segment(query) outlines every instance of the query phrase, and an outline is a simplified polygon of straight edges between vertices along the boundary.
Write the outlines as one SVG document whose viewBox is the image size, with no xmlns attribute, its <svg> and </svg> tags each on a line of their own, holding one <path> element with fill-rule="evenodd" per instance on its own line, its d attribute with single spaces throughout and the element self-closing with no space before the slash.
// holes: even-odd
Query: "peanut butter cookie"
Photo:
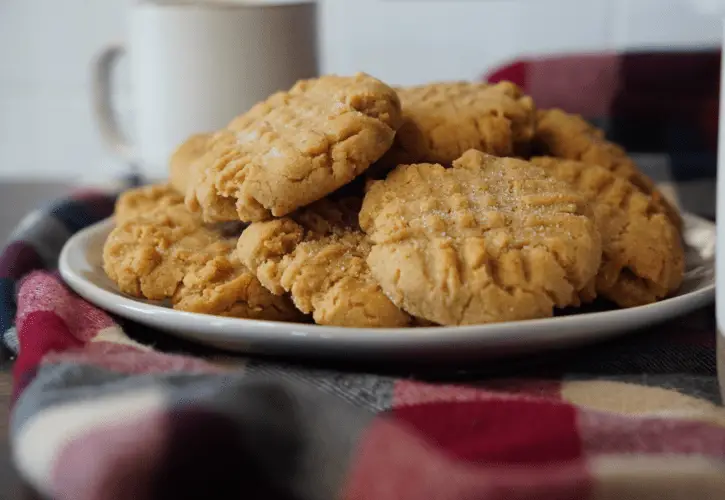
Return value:
<svg viewBox="0 0 725 500">
<path fill-rule="evenodd" d="M 236 257 L 235 250 L 237 235 L 226 235 L 220 226 L 205 226 L 198 215 L 189 212 L 181 199 L 174 203 L 159 205 L 128 217 L 120 217 L 117 226 L 110 234 L 104 246 L 103 259 L 104 270 L 124 293 L 154 300 L 171 299 L 174 309 L 218 315 L 286 321 L 299 321 L 304 319 L 287 298 L 273 295 L 261 285 L 257 279 Z M 136 200 L 136 206 L 143 204 L 153 206 L 161 191 L 175 192 L 170 187 L 156 186 L 132 190 L 125 194 L 125 198 Z M 149 198 L 142 203 L 145 194 Z"/>
<path fill-rule="evenodd" d="M 518 320 L 551 316 L 554 308 L 578 303 L 580 292 L 595 276 L 601 260 L 601 241 L 587 200 L 563 182 L 551 178 L 542 169 L 522 160 L 495 157 L 470 149 L 449 168 L 434 164 L 402 165 L 393 170 L 385 180 L 371 183 L 360 214 L 360 226 L 369 236 L 373 245 L 367 260 L 373 275 L 393 302 L 410 314 L 444 325 L 470 324 Z"/>
<path fill-rule="evenodd" d="M 534 133 L 536 116 L 534 104 L 531 98 L 524 95 L 517 86 L 509 82 L 494 84 L 456 82 L 452 83 L 440 83 L 397 89 L 403 108 L 404 121 L 396 136 L 393 146 L 380 163 L 389 168 L 402 164 L 425 162 L 436 162 L 448 165 L 470 148 L 500 156 L 509 156 L 529 143 Z"/>
<path fill-rule="evenodd" d="M 595 218 L 601 234 L 603 252 L 602 263 L 595 282 L 596 292 L 623 307 L 629 307 L 654 302 L 675 291 L 682 283 L 684 271 L 684 252 L 678 232 L 664 211 L 647 196 L 628 181 L 601 166 L 547 157 L 534 157 L 531 161 L 554 177 L 566 182 L 592 202 Z"/>
<path fill-rule="evenodd" d="M 180 205 L 184 203 L 184 196 L 168 185 L 158 184 L 156 185 L 149 185 L 125 191 L 117 199 L 114 209 L 114 215 L 117 225 L 131 218 L 148 213 L 155 210 Z"/>
<path fill-rule="evenodd" d="M 558 109 L 540 110 L 537 115 L 537 125 L 533 148 L 544 155 L 579 161 L 604 167 L 616 175 L 629 181 L 642 192 L 651 197 L 658 210 L 664 211 L 679 230 L 682 224 L 682 219 L 677 209 L 656 189 L 652 180 L 640 171 L 635 163 L 621 147 L 605 139 L 603 131 L 595 127 L 580 116 L 570 114 Z"/>
<path fill-rule="evenodd" d="M 263 285 L 276 294 L 289 292 L 296 306 L 305 313 L 311 313 L 317 324 L 356 327 L 395 327 L 408 326 L 413 320 L 386 297 L 372 275 L 366 261 L 371 246 L 357 225 L 360 199 L 351 198 L 340 200 L 323 199 L 282 219 L 253 223 L 243 232 L 238 244 L 238 254 L 244 264 L 254 271 Z"/>
<path fill-rule="evenodd" d="M 388 150 L 402 121 L 399 97 L 393 89 L 371 76 L 360 74 L 352 77 L 326 76 L 317 79 L 300 81 L 290 91 L 277 93 L 231 122 L 227 128 L 213 135 L 208 144 L 208 153 L 194 165 L 192 178 L 186 193 L 187 204 L 192 210 L 201 212 L 206 221 L 240 220 L 250 222 L 282 216 L 313 202 L 353 180 Z"/>
</svg>

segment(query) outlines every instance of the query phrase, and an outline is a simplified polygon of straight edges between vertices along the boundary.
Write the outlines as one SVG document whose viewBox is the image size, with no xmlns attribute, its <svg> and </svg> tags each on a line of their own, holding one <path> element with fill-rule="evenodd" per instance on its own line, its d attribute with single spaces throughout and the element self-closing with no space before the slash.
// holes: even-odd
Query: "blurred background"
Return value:
<svg viewBox="0 0 725 500">
<path fill-rule="evenodd" d="M 451 79 L 513 79 L 546 105 L 559 105 L 584 115 L 608 129 L 607 133 L 654 165 L 684 154 L 691 183 L 713 172 L 722 20 L 716 13 L 720 0 L 325 0 L 318 2 L 319 70 L 347 74 L 363 70 L 389 83 L 404 85 Z M 7 188 L 15 183 L 38 180 L 63 186 L 75 183 L 83 176 L 86 183 L 123 175 L 129 167 L 103 144 L 91 104 L 90 64 L 107 43 L 127 39 L 127 14 L 135 0 L 0 0 L 0 182 Z M 125 60 L 120 61 L 117 84 L 113 86 L 113 100 L 122 124 L 132 130 L 132 87 Z M 713 201 L 697 196 L 702 206 L 692 209 L 706 213 Z M 667 103 L 666 117 L 650 111 Z M 595 87 L 610 78 L 617 80 L 604 90 Z M 582 88 L 589 88 L 589 95 L 581 98 Z"/>
</svg>

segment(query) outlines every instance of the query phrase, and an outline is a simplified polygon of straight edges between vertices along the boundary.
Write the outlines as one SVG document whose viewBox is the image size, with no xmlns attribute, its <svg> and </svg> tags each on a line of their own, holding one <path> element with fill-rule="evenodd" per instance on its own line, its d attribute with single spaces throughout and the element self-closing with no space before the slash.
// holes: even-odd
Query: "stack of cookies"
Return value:
<svg viewBox="0 0 725 500">
<path fill-rule="evenodd" d="M 291 90 L 273 95 L 214 134 L 198 134 L 182 144 L 170 160 L 170 183 L 129 190 L 118 199 L 115 226 L 104 247 L 104 270 L 123 292 L 137 297 L 170 301 L 174 308 L 207 314 L 352 327 L 392 327 L 475 324 L 549 317 L 558 309 L 579 306 L 601 297 L 622 308 L 659 301 L 678 289 L 683 278 L 684 260 L 679 215 L 623 150 L 580 117 L 557 110 L 541 110 L 513 84 L 445 83 L 395 89 L 366 74 L 349 77 L 329 76 L 298 82 Z"/>
</svg>

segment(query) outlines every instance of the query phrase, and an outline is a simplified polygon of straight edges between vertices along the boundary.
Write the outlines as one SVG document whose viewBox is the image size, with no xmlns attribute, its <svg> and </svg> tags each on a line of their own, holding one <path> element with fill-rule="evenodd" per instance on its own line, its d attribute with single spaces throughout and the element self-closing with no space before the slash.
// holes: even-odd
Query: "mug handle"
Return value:
<svg viewBox="0 0 725 500">
<path fill-rule="evenodd" d="M 135 163 L 135 157 L 133 145 L 122 131 L 112 104 L 113 73 L 117 63 L 126 52 L 125 48 L 120 44 L 111 44 L 102 50 L 97 57 L 93 65 L 92 95 L 94 111 L 103 140 L 116 154 L 130 163 Z"/>
</svg>

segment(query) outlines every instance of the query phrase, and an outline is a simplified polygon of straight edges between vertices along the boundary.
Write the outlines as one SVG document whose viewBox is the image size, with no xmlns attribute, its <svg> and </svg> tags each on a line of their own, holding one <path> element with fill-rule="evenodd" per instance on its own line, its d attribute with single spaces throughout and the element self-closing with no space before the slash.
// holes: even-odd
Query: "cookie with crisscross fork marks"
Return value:
<svg viewBox="0 0 725 500">
<path fill-rule="evenodd" d="M 236 257 L 235 250 L 238 233 L 227 233 L 224 225 L 205 225 L 199 216 L 188 211 L 182 200 L 170 186 L 150 186 L 131 190 L 122 195 L 117 207 L 124 212 L 117 214 L 117 226 L 108 237 L 103 249 L 103 265 L 106 273 L 124 293 L 154 300 L 171 299 L 174 308 L 194 312 L 248 318 L 291 321 L 300 321 L 305 319 L 291 303 L 288 297 L 274 295 L 264 288 L 257 279 Z M 128 210 L 129 205 L 135 208 L 145 206 L 143 211 L 132 212 Z M 159 203 L 160 199 L 175 202 Z"/>
<path fill-rule="evenodd" d="M 645 194 L 651 197 L 658 210 L 663 211 L 679 230 L 683 224 L 679 212 L 656 188 L 652 180 L 642 173 L 623 148 L 607 140 L 603 131 L 595 127 L 580 116 L 567 113 L 559 109 L 538 110 L 536 132 L 534 138 L 534 149 L 543 155 L 579 161 L 604 167 L 616 175 L 625 179 Z"/>
<path fill-rule="evenodd" d="M 435 164 L 402 165 L 392 171 L 385 180 L 372 183 L 365 197 L 360 216 L 361 227 L 369 235 L 373 246 L 367 259 L 373 275 L 393 302 L 410 314 L 444 325 L 484 323 L 552 316 L 553 308 L 577 304 L 580 290 L 595 276 L 601 260 L 601 243 L 588 202 L 565 183 L 551 178 L 541 169 L 527 162 L 510 158 L 499 158 L 472 150 L 453 162 L 452 169 Z"/>
<path fill-rule="evenodd" d="M 683 280 L 684 268 L 684 251 L 677 230 L 660 206 L 625 179 L 600 166 L 548 157 L 534 157 L 531 161 L 551 175 L 568 183 L 591 201 L 595 218 L 601 234 L 603 252 L 602 263 L 595 282 L 596 292 L 623 307 L 629 307 L 650 303 L 662 298 L 676 290 Z"/>
<path fill-rule="evenodd" d="M 449 164 L 470 148 L 500 156 L 509 156 L 529 143 L 534 133 L 536 115 L 533 100 L 512 83 L 502 82 L 494 85 L 482 83 L 460 82 L 448 82 L 401 88 L 397 89 L 402 103 L 404 121 L 396 136 L 393 146 L 380 162 L 383 166 L 392 168 L 400 164 L 431 162 Z"/>
<path fill-rule="evenodd" d="M 213 135 L 207 145 L 207 151 L 202 160 L 195 163 L 186 194 L 188 207 L 201 212 L 206 221 L 241 220 L 247 222 L 258 221 L 286 215 L 297 208 L 311 203 L 352 181 L 388 150 L 402 121 L 399 98 L 393 89 L 371 76 L 359 74 L 352 77 L 326 76 L 316 79 L 299 81 L 290 91 L 276 93 L 230 123 L 226 129 Z"/>
<path fill-rule="evenodd" d="M 256 272 L 257 277 L 271 291 L 278 294 L 289 292 L 296 306 L 305 313 L 311 313 L 317 324 L 356 327 L 398 327 L 411 325 L 412 319 L 389 300 L 373 278 L 366 261 L 371 246 L 359 228 L 357 220 L 361 199 L 349 198 L 339 200 L 323 199 L 286 217 L 270 221 L 253 223 L 243 232 L 238 244 L 238 254 L 244 264 Z"/>
</svg>

